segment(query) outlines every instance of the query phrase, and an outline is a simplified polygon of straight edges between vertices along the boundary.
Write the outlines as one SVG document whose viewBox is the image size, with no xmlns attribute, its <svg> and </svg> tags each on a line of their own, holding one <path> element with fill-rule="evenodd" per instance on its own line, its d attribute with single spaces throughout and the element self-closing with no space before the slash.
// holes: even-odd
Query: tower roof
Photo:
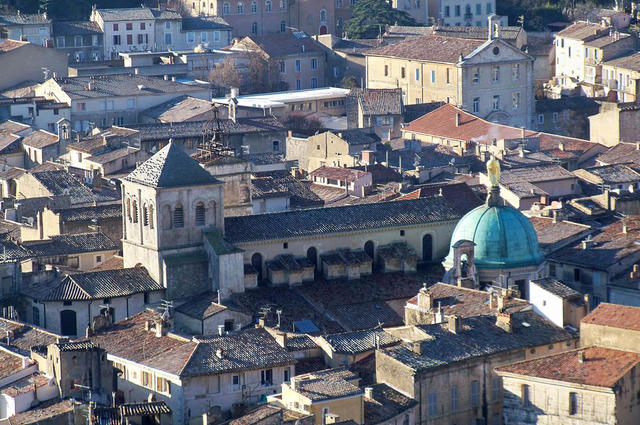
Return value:
<svg viewBox="0 0 640 425">
<path fill-rule="evenodd" d="M 159 151 L 129 174 L 124 180 L 156 188 L 163 188 L 187 186 L 215 184 L 222 182 L 211 175 L 194 160 L 175 144 L 170 142 L 168 145 Z"/>
</svg>

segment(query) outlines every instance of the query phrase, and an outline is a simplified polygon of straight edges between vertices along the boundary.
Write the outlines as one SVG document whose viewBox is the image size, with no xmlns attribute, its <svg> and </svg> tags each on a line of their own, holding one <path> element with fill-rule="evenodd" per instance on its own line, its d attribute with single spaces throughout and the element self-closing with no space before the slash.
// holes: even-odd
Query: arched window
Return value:
<svg viewBox="0 0 640 425">
<path fill-rule="evenodd" d="M 280 9 L 285 9 L 286 7 L 286 0 L 280 0 Z"/>
<path fill-rule="evenodd" d="M 323 8 L 320 12 L 320 21 L 323 23 L 325 23 L 327 18 L 327 11 L 324 9 Z"/>
<path fill-rule="evenodd" d="M 166 230 L 167 230 L 172 228 L 172 213 L 171 208 L 169 205 L 165 205 L 162 209 L 162 228 Z"/>
<path fill-rule="evenodd" d="M 223 15 L 227 15 L 230 14 L 230 4 L 228 2 L 224 2 L 223 5 L 222 11 Z"/>
<path fill-rule="evenodd" d="M 204 204 L 200 202 L 196 204 L 195 209 L 195 225 L 198 226 L 204 226 L 206 223 L 206 212 Z"/>
<path fill-rule="evenodd" d="M 143 224 L 145 227 L 148 226 L 149 222 L 148 212 L 147 205 L 145 202 L 143 205 Z"/>
<path fill-rule="evenodd" d="M 184 227 L 184 213 L 182 205 L 179 204 L 175 206 L 173 213 L 173 227 L 177 228 L 181 228 Z"/>
<path fill-rule="evenodd" d="M 257 13 L 257 5 L 256 1 L 252 1 L 251 6 L 251 13 Z"/>
<path fill-rule="evenodd" d="M 244 12 L 244 6 L 241 2 L 237 4 L 237 13 L 239 14 L 243 14 Z"/>
<path fill-rule="evenodd" d="M 152 230 L 154 227 L 154 210 L 153 205 L 150 204 L 148 207 L 148 211 L 149 225 Z"/>
<path fill-rule="evenodd" d="M 131 222 L 131 205 L 130 200 L 128 197 L 126 200 L 126 211 L 127 217 L 129 222 Z"/>
<path fill-rule="evenodd" d="M 258 26 L 257 22 L 253 22 L 255 23 L 252 23 L 252 27 L 251 31 L 254 35 L 258 33 Z"/>
<path fill-rule="evenodd" d="M 271 0 L 267 0 L 265 3 L 265 11 L 267 12 L 271 12 L 272 8 L 272 2 Z"/>
<path fill-rule="evenodd" d="M 138 221 L 138 208 L 137 201 L 135 200 L 133 200 L 132 205 L 132 217 L 133 223 L 137 223 Z"/>
</svg>

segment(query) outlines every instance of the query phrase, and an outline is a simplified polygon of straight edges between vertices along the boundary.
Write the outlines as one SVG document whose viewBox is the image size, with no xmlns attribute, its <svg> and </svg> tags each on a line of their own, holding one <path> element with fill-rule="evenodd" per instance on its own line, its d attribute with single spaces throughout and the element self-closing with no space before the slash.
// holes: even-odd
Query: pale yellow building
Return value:
<svg viewBox="0 0 640 425">
<path fill-rule="evenodd" d="M 367 88 L 402 88 L 403 102 L 407 105 L 438 101 L 445 101 L 490 121 L 509 125 L 531 127 L 534 109 L 533 78 L 533 58 L 500 38 L 500 27 L 498 23 L 488 31 L 486 40 L 468 39 L 430 35 L 411 39 L 396 44 L 384 46 L 366 52 Z"/>
<path fill-rule="evenodd" d="M 346 369 L 329 369 L 327 370 L 292 377 L 289 383 L 282 383 L 282 393 L 268 397 L 268 401 L 279 404 L 288 409 L 300 413 L 314 415 L 316 425 L 352 420 L 359 425 L 364 424 L 364 404 L 363 399 L 364 391 L 358 387 L 359 378 L 356 374 Z"/>
</svg>

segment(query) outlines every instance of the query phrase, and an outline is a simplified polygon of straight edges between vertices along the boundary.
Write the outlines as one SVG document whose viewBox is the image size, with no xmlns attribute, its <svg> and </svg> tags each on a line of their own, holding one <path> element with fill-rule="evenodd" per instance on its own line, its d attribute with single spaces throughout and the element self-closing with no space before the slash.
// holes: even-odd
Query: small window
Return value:
<svg viewBox="0 0 640 425">
<path fill-rule="evenodd" d="M 403 78 L 403 80 L 406 76 L 406 69 L 405 67 L 401 67 L 401 78 Z"/>
<path fill-rule="evenodd" d="M 126 30 L 128 31 L 132 31 L 133 29 L 133 23 L 126 23 Z"/>
<path fill-rule="evenodd" d="M 405 230 L 400 230 L 400 236 L 405 236 Z"/>
<path fill-rule="evenodd" d="M 283 245 L 283 249 L 288 249 L 288 242 L 284 242 Z"/>
<path fill-rule="evenodd" d="M 232 378 L 232 385 L 236 386 L 240 385 L 240 376 L 238 375 L 233 375 Z"/>
<path fill-rule="evenodd" d="M 137 201 L 135 200 L 133 200 L 132 205 L 132 219 L 133 223 L 138 223 L 138 208 Z"/>
<path fill-rule="evenodd" d="M 580 396 L 578 393 L 574 392 L 570 392 L 569 395 L 569 414 L 572 415 L 576 415 L 579 413 L 580 407 Z"/>
<path fill-rule="evenodd" d="M 102 261 L 102 257 L 101 255 L 97 255 L 96 258 L 96 263 L 101 263 Z"/>
<path fill-rule="evenodd" d="M 522 406 L 524 407 L 528 407 L 531 405 L 530 394 L 530 386 L 524 383 L 521 387 L 521 394 Z"/>
</svg>

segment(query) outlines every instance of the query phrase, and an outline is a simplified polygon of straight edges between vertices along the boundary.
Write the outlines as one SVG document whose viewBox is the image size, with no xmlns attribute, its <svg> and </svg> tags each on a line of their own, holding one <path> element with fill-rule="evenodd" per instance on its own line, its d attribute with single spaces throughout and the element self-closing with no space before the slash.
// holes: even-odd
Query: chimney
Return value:
<svg viewBox="0 0 640 425">
<path fill-rule="evenodd" d="M 144 323 L 144 329 L 145 331 L 149 331 L 150 329 L 150 321 L 148 320 L 147 319 Z"/>
<path fill-rule="evenodd" d="M 164 324 L 162 320 L 160 320 L 156 323 L 155 330 L 155 336 L 158 337 L 162 337 L 164 333 Z"/>
<path fill-rule="evenodd" d="M 222 324 L 220 325 L 218 325 L 218 332 L 219 336 L 223 336 L 224 334 L 224 330 L 225 326 Z"/>
<path fill-rule="evenodd" d="M 448 327 L 449 331 L 456 334 L 460 333 L 462 329 L 461 319 L 457 316 L 453 315 L 448 317 Z"/>
<path fill-rule="evenodd" d="M 176 77 L 174 76 L 172 76 L 171 79 L 172 82 L 176 82 Z"/>
<path fill-rule="evenodd" d="M 564 151 L 565 149 L 564 143 L 559 143 L 558 148 L 560 151 Z"/>
<path fill-rule="evenodd" d="M 421 343 L 420 341 L 416 341 L 412 343 L 412 351 L 413 353 L 421 356 L 422 354 L 422 348 Z"/>
<path fill-rule="evenodd" d="M 456 118 L 455 116 L 456 122 L 455 121 L 456 127 L 459 127 L 461 122 L 461 115 L 460 113 L 456 113 Z"/>
<path fill-rule="evenodd" d="M 640 142 L 637 142 L 636 145 L 636 150 L 640 150 Z"/>
<path fill-rule="evenodd" d="M 364 389 L 364 393 L 365 397 L 371 400 L 373 400 L 373 387 L 365 387 Z"/>
<path fill-rule="evenodd" d="M 217 348 L 216 351 L 216 357 L 219 357 L 217 358 L 222 359 L 224 354 L 222 348 Z"/>
<path fill-rule="evenodd" d="M 169 77 L 166 73 L 163 77 L 165 81 L 168 81 L 169 79 Z"/>
<path fill-rule="evenodd" d="M 510 313 L 506 313 L 498 312 L 497 315 L 496 322 L 496 326 L 499 327 L 505 331 L 511 333 L 512 331 L 512 320 L 511 315 Z"/>
<path fill-rule="evenodd" d="M 275 332 L 274 338 L 278 344 L 282 347 L 286 349 L 287 341 L 288 337 L 286 333 L 287 332 L 277 332 L 276 334 Z"/>
<path fill-rule="evenodd" d="M 521 137 L 523 140 L 523 142 L 526 137 L 526 131 L 524 126 L 522 126 L 521 129 Z"/>
<path fill-rule="evenodd" d="M 292 136 L 293 138 L 293 132 L 292 130 L 288 130 L 287 135 L 287 137 L 291 138 Z"/>
<path fill-rule="evenodd" d="M 553 210 L 552 213 L 552 223 L 557 223 L 558 219 L 558 212 L 557 210 Z"/>
<path fill-rule="evenodd" d="M 505 305 L 505 295 L 502 293 L 498 293 L 497 295 L 496 293 L 497 301 L 497 307 L 498 311 L 502 311 L 504 309 Z"/>
<path fill-rule="evenodd" d="M 93 331 L 91 327 L 89 326 L 86 327 L 85 336 L 87 338 L 91 338 L 89 337 L 93 336 Z"/>
<path fill-rule="evenodd" d="M 419 307 L 423 307 L 429 309 L 433 308 L 434 302 L 434 300 L 432 296 L 426 289 L 427 288 L 421 288 L 418 294 L 418 305 Z"/>
<path fill-rule="evenodd" d="M 371 150 L 362 150 L 361 153 L 362 160 L 365 164 L 369 165 L 373 165 L 375 162 L 375 152 Z"/>
<path fill-rule="evenodd" d="M 578 353 L 578 362 L 582 364 L 583 363 L 585 362 L 585 354 L 584 350 L 580 350 Z"/>
<path fill-rule="evenodd" d="M 584 294 L 583 298 L 585 303 L 586 309 L 585 313 L 588 314 L 590 310 L 591 302 L 590 294 Z"/>
<path fill-rule="evenodd" d="M 628 233 L 628 230 L 627 225 L 625 222 L 622 227 L 622 233 L 624 234 Z"/>
<path fill-rule="evenodd" d="M 290 386 L 293 391 L 296 391 L 297 387 L 297 378 L 295 377 L 291 377 L 290 380 Z"/>
<path fill-rule="evenodd" d="M 595 242 L 592 239 L 590 234 L 586 239 L 582 241 L 582 249 L 585 250 L 593 246 Z M 627 233 L 626 232 L 623 227 L 623 233 Z"/>
</svg>

